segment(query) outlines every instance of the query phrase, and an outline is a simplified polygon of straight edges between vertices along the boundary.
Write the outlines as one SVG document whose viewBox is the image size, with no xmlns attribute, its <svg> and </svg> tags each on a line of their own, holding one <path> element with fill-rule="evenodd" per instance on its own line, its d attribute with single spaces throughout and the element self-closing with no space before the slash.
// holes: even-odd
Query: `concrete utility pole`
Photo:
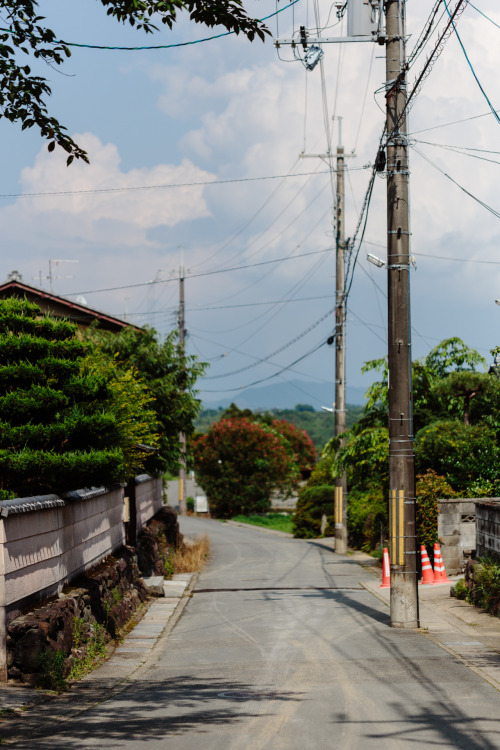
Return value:
<svg viewBox="0 0 500 750">
<path fill-rule="evenodd" d="M 180 432 L 179 437 L 181 452 L 179 475 L 179 510 L 180 514 L 186 516 L 187 510 L 185 493 L 186 483 L 186 438 L 185 433 Z M 180 267 L 179 276 L 180 287 L 179 290 L 179 312 L 178 319 L 179 341 L 181 356 L 184 357 L 185 349 L 185 313 L 184 290 L 184 274 L 183 253 Z"/>
<path fill-rule="evenodd" d="M 414 628 L 419 627 L 417 575 L 416 569 L 415 484 L 411 376 L 410 271 L 409 236 L 409 170 L 406 117 L 405 21 L 404 5 L 400 0 L 386 0 L 386 77 L 387 121 L 387 213 L 388 235 L 387 245 L 388 289 L 389 433 L 390 554 L 391 570 L 390 610 L 392 628 Z"/>
<path fill-rule="evenodd" d="M 345 246 L 345 235 L 344 198 L 345 194 L 344 179 L 344 168 L 345 164 L 344 149 L 342 145 L 342 118 L 339 117 L 339 144 L 337 148 L 337 160 L 336 164 L 337 174 L 336 205 L 336 294 L 335 363 L 335 436 L 346 432 L 345 342 L 345 266 L 344 262 Z M 342 475 L 335 478 L 335 552 L 343 554 L 347 551 L 347 483 L 345 470 Z"/>
</svg>

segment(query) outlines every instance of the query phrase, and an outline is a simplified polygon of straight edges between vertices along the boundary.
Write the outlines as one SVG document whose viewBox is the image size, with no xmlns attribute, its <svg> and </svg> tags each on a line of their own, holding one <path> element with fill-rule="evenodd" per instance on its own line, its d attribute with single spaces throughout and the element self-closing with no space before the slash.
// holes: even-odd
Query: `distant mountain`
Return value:
<svg viewBox="0 0 500 750">
<path fill-rule="evenodd" d="M 264 410 L 273 408 L 284 409 L 292 409 L 298 404 L 309 404 L 318 410 L 323 406 L 331 407 L 335 397 L 335 388 L 333 384 L 294 380 L 294 381 L 278 383 L 258 388 L 251 388 L 231 394 L 226 398 L 221 398 L 214 400 L 202 396 L 203 405 L 205 409 L 216 409 L 220 407 L 225 408 L 234 402 L 240 409 Z M 348 388 L 346 395 L 347 404 L 360 405 L 364 403 L 365 388 Z"/>
</svg>

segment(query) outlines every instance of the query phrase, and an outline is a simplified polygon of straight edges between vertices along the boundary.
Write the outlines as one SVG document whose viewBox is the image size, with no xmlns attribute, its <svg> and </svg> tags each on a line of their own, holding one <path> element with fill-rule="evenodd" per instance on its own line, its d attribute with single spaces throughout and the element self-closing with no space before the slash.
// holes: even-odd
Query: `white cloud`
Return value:
<svg viewBox="0 0 500 750">
<path fill-rule="evenodd" d="M 56 233 L 58 240 L 70 241 L 85 238 L 91 243 L 100 242 L 106 245 L 133 245 L 139 242 L 148 244 L 147 231 L 161 225 L 172 227 L 181 222 L 209 216 L 203 186 L 164 189 L 126 190 L 120 189 L 179 183 L 205 182 L 213 179 L 213 175 L 197 167 L 187 157 L 176 165 L 160 164 L 152 168 L 135 169 L 125 172 L 121 170 L 119 153 L 114 143 L 103 144 L 98 137 L 90 133 L 74 135 L 75 140 L 87 150 L 91 159 L 91 164 L 76 163 L 66 168 L 64 156 L 60 154 L 49 154 L 44 147 L 36 157 L 34 165 L 23 169 L 21 175 L 21 191 L 26 197 L 19 198 L 13 206 L 2 209 L 2 221 L 16 227 L 16 232 L 31 230 L 43 234 Z M 65 193 L 48 197 L 28 197 L 28 193 Z"/>
</svg>

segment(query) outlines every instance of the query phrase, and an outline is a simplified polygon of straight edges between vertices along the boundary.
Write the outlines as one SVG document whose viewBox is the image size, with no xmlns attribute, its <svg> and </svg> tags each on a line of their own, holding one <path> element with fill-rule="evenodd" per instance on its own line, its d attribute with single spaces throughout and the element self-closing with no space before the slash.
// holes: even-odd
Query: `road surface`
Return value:
<svg viewBox="0 0 500 750">
<path fill-rule="evenodd" d="M 500 746 L 500 695 L 493 687 L 420 633 L 390 629 L 388 608 L 359 584 L 373 576 L 349 557 L 336 555 L 320 541 L 299 540 L 208 520 L 181 518 L 181 528 L 186 534 L 209 533 L 213 556 L 200 578 L 184 613 L 149 665 L 132 681 L 128 689 L 72 720 L 61 723 L 54 733 L 19 745 L 29 750 L 93 748 L 140 750 L 292 750 L 335 748 L 346 750 L 402 750 L 420 748 L 463 748 L 469 750 L 497 750 Z"/>
</svg>

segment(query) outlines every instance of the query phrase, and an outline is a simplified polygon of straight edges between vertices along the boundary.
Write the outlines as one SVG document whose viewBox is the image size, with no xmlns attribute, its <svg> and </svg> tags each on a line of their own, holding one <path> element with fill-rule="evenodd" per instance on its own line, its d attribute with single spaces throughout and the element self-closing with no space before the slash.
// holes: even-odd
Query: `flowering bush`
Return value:
<svg viewBox="0 0 500 750">
<path fill-rule="evenodd" d="M 285 447 L 292 451 L 296 465 L 297 465 L 303 479 L 307 478 L 311 474 L 316 462 L 316 450 L 313 442 L 305 430 L 296 427 L 295 425 L 284 420 L 273 420 L 270 427 L 277 432 L 282 437 L 285 442 Z"/>
<path fill-rule="evenodd" d="M 218 517 L 231 517 L 235 515 L 267 511 L 270 506 L 270 495 L 275 490 L 287 492 L 297 483 L 300 475 L 294 454 L 285 447 L 283 439 L 270 427 L 253 422 L 246 418 L 223 419 L 213 424 L 207 432 L 195 441 L 193 447 L 198 481 L 207 494 L 212 514 Z"/>
</svg>

